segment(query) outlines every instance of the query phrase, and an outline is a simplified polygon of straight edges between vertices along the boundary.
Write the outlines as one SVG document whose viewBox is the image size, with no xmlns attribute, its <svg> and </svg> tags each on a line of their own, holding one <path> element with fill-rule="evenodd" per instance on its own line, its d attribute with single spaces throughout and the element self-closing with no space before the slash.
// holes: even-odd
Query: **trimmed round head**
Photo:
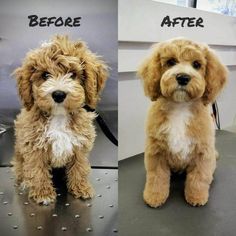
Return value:
<svg viewBox="0 0 236 236">
<path fill-rule="evenodd" d="M 227 69 L 219 60 L 215 54 L 207 45 L 196 43 L 190 40 L 177 38 L 155 45 L 153 53 L 141 66 L 138 72 L 139 76 L 143 79 L 145 94 L 150 97 L 153 101 L 162 96 L 175 102 L 186 102 L 198 99 L 202 99 L 205 104 L 213 102 L 225 83 L 227 75 Z"/>
</svg>

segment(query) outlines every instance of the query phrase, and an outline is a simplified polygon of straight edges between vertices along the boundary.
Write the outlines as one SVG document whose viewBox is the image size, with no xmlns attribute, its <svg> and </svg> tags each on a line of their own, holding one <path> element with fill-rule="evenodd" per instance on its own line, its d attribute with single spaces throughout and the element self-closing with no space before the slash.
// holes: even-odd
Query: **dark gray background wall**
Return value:
<svg viewBox="0 0 236 236">
<path fill-rule="evenodd" d="M 0 105 L 1 115 L 4 116 L 4 111 L 8 111 L 8 119 L 10 113 L 14 114 L 18 112 L 20 106 L 18 98 L 14 79 L 10 75 L 17 66 L 19 66 L 27 51 L 36 47 L 43 41 L 48 39 L 55 34 L 68 34 L 72 40 L 81 39 L 86 41 L 90 49 L 103 57 L 103 59 L 107 62 L 111 69 L 110 76 L 103 94 L 102 99 L 99 105 L 99 110 L 117 110 L 117 19 L 117 0 L 69 0 L 49 1 L 43 0 L 39 1 L 25 0 L 4 0 L 0 2 L 0 92 Z M 57 27 L 53 26 L 49 27 L 29 27 L 28 15 L 35 14 L 42 17 L 45 16 L 50 17 L 54 16 L 59 17 L 82 17 L 80 27 Z"/>
</svg>

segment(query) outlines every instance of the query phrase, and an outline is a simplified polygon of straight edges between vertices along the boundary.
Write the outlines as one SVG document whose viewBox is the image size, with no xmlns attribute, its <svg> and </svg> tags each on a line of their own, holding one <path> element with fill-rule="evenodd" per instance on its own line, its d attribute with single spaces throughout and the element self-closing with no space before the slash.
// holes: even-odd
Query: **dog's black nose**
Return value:
<svg viewBox="0 0 236 236">
<path fill-rule="evenodd" d="M 55 102 L 59 103 L 63 102 L 66 97 L 66 93 L 62 91 L 58 90 L 56 92 L 55 90 L 52 94 L 52 97 Z"/>
<path fill-rule="evenodd" d="M 183 86 L 187 85 L 191 78 L 188 74 L 186 74 L 180 73 L 182 74 L 178 74 L 176 75 L 176 79 L 179 85 Z"/>
</svg>

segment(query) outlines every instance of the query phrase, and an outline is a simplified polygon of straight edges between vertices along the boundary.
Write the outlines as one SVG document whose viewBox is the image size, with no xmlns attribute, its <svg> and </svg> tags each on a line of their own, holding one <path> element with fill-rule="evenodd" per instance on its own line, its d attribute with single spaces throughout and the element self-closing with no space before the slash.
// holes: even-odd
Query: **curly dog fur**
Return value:
<svg viewBox="0 0 236 236">
<path fill-rule="evenodd" d="M 218 94 L 226 83 L 227 73 L 227 69 L 219 60 L 213 51 L 207 45 L 201 44 L 185 39 L 177 38 L 155 45 L 152 55 L 146 59 L 139 69 L 138 74 L 142 79 L 145 93 L 153 102 L 148 114 L 146 132 L 147 135 L 145 153 L 146 182 L 143 196 L 146 203 L 152 207 L 157 207 L 165 203 L 169 194 L 171 171 L 181 171 L 186 170 L 187 175 L 185 185 L 185 198 L 188 203 L 194 206 L 199 206 L 207 203 L 209 195 L 209 189 L 216 166 L 215 133 L 214 124 L 211 115 L 210 106 L 215 100 Z"/>
<path fill-rule="evenodd" d="M 87 158 L 89 153 L 92 148 L 96 134 L 93 124 L 95 114 L 87 111 L 82 107 L 86 104 L 93 108 L 96 106 L 108 75 L 107 67 L 105 63 L 89 50 L 85 43 L 81 41 L 75 42 L 70 41 L 67 36 L 56 36 L 49 42 L 42 44 L 42 46 L 28 53 L 21 67 L 16 69 L 14 73 L 16 77 L 19 94 L 24 107 L 15 122 L 15 132 L 16 138 L 14 158 L 12 162 L 17 182 L 23 186 L 29 188 L 29 197 L 39 203 L 48 204 L 56 200 L 56 193 L 52 183 L 51 168 L 66 167 L 67 183 L 68 190 L 77 198 L 87 199 L 92 197 L 94 193 L 93 189 L 88 180 L 88 175 L 90 171 L 90 165 Z"/>
</svg>

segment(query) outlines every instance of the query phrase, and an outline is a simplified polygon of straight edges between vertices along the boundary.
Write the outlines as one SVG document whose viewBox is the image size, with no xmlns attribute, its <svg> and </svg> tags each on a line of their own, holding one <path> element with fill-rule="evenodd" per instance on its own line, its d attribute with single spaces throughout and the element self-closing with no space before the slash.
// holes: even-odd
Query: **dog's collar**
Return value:
<svg viewBox="0 0 236 236">
<path fill-rule="evenodd" d="M 83 108 L 88 112 L 96 112 L 96 110 L 87 105 L 84 105 Z"/>
</svg>

